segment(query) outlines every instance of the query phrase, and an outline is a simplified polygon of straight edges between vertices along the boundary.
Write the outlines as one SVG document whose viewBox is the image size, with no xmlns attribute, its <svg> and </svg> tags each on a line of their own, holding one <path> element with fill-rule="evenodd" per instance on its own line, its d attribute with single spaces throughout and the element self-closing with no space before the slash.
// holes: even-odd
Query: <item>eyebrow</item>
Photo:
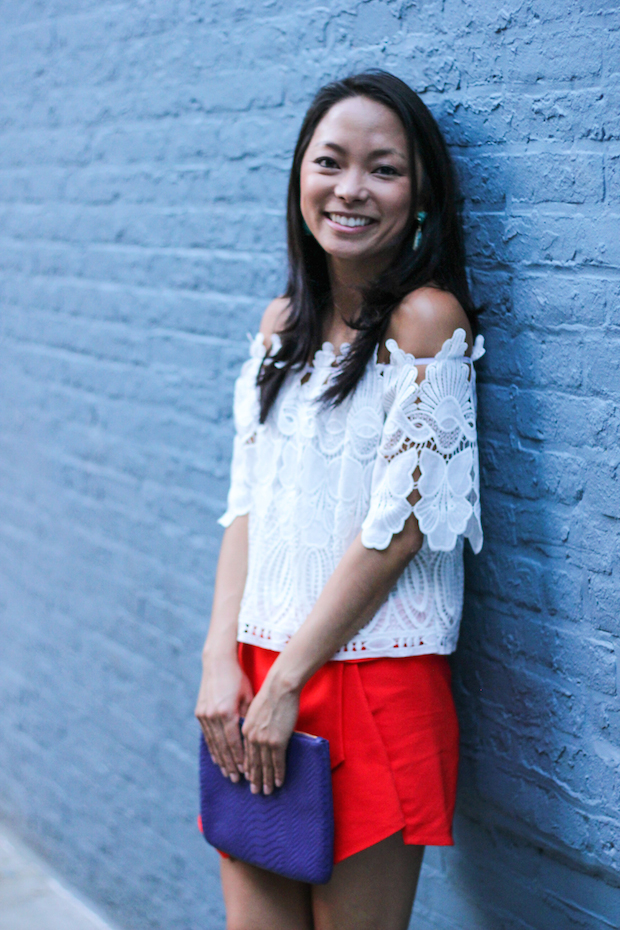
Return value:
<svg viewBox="0 0 620 930">
<path fill-rule="evenodd" d="M 370 158 L 375 158 L 390 155 L 396 155 L 406 160 L 406 156 L 394 148 L 381 148 L 373 150 L 370 154 Z M 328 142 L 320 142 L 319 145 L 329 148 L 341 154 L 346 154 L 346 150 L 341 146 L 336 143 L 327 141 Z"/>
</svg>

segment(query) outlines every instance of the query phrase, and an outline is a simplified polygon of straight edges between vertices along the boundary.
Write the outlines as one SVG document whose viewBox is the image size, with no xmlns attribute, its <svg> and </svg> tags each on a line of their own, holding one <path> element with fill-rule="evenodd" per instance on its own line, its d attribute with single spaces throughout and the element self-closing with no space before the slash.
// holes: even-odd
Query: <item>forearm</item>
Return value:
<svg viewBox="0 0 620 930">
<path fill-rule="evenodd" d="M 298 631 L 291 639 L 274 664 L 268 676 L 278 689 L 299 691 L 310 677 L 365 625 L 380 607 L 406 565 L 422 545 L 423 538 L 414 516 L 410 516 L 402 533 L 395 536 L 386 550 L 367 549 L 363 546 L 360 535 L 354 540 L 325 586 L 314 607 Z"/>
<path fill-rule="evenodd" d="M 237 621 L 247 573 L 248 549 L 248 517 L 237 517 L 224 533 L 218 563 L 213 604 L 209 631 L 203 650 L 203 671 L 195 711 L 213 760 L 220 766 L 222 773 L 236 782 L 243 767 L 243 753 L 238 724 L 239 717 L 247 712 L 253 697 L 252 686 L 238 663 L 236 652 Z"/>
<path fill-rule="evenodd" d="M 217 567 L 214 596 L 209 629 L 203 650 L 203 659 L 211 657 L 217 658 L 235 655 L 237 638 L 237 621 L 247 575 L 248 555 L 248 515 L 237 517 L 224 533 Z"/>
</svg>

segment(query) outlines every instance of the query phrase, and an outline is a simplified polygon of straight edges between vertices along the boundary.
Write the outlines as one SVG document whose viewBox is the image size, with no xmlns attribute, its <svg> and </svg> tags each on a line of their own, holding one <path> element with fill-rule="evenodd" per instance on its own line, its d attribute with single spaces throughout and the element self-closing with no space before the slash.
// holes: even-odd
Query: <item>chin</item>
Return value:
<svg viewBox="0 0 620 930">
<path fill-rule="evenodd" d="M 331 257 L 345 261 L 370 260 L 376 253 L 360 249 L 332 249 L 324 251 Z"/>
<path fill-rule="evenodd" d="M 319 243 L 326 253 L 334 257 L 343 258 L 371 257 L 376 254 L 378 250 L 370 244 L 354 241 L 345 241 L 339 240 L 335 241 L 326 237 L 325 241 Z"/>
</svg>

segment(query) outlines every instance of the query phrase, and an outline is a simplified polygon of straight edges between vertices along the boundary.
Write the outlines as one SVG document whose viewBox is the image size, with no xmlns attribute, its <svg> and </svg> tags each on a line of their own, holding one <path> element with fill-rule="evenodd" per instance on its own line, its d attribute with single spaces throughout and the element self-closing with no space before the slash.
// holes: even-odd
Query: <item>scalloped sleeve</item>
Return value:
<svg viewBox="0 0 620 930">
<path fill-rule="evenodd" d="M 416 359 L 399 349 L 393 339 L 385 343 L 391 354 L 391 363 L 384 368 L 384 427 L 373 472 L 370 506 L 362 526 L 361 540 L 364 546 L 381 550 L 387 548 L 393 535 L 401 531 L 409 515 L 413 512 L 432 551 L 452 551 L 461 535 L 469 538 L 474 553 L 480 551 L 483 539 L 480 518 L 478 449 L 476 427 L 475 375 L 473 365 L 463 359 L 466 346 L 464 330 L 457 330 L 434 359 L 428 360 L 424 379 L 418 385 Z M 472 363 L 484 353 L 482 338 L 478 336 L 471 357 Z M 413 505 L 409 504 L 408 497 L 416 488 L 421 498 Z"/>
<path fill-rule="evenodd" d="M 226 512 L 217 520 L 220 525 L 227 527 L 238 517 L 248 513 L 251 505 L 252 485 L 257 430 L 259 429 L 259 400 L 256 379 L 265 351 L 263 336 L 260 332 L 252 341 L 250 349 L 250 356 L 243 365 L 235 384 L 233 408 L 235 431 L 231 469 L 231 473 Z"/>
</svg>

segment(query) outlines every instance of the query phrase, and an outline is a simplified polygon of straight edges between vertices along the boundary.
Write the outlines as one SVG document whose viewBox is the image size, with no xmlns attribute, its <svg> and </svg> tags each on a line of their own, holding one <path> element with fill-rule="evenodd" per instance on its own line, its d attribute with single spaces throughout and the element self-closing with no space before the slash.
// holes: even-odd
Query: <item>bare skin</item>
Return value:
<svg viewBox="0 0 620 930">
<path fill-rule="evenodd" d="M 222 859 L 221 872 L 227 916 L 227 930 L 368 930 L 407 930 L 425 847 L 405 845 L 398 833 L 336 865 L 331 881 L 323 886 L 311 886 L 289 880 L 238 861 Z"/>
<path fill-rule="evenodd" d="M 209 632 L 203 652 L 203 675 L 195 713 L 215 762 L 235 782 L 243 771 L 254 792 L 270 793 L 285 780 L 285 751 L 298 716 L 300 693 L 307 680 L 372 617 L 424 540 L 413 514 L 384 551 L 364 548 L 359 535 L 350 545 L 303 624 L 278 657 L 255 697 L 236 659 L 236 625 L 247 569 L 247 517 L 237 518 L 224 534 Z M 359 96 L 336 104 L 318 125 L 301 167 L 301 206 L 305 221 L 327 254 L 333 300 L 333 311 L 326 321 L 323 337 L 337 348 L 356 334 L 346 323 L 360 312 L 360 288 L 390 262 L 407 222 L 411 196 L 411 177 L 404 129 L 391 110 Z M 424 848 L 405 845 L 399 833 L 337 865 L 328 886 L 306 886 L 270 874 L 243 863 L 227 860 L 221 864 L 229 930 L 261 930 L 268 927 L 323 930 L 399 930 L 407 927 Z M 392 315 L 386 339 L 394 338 L 402 349 L 419 357 L 432 357 L 459 326 L 465 330 L 471 348 L 472 337 L 466 314 L 453 296 L 430 286 L 411 293 Z M 286 302 L 280 298 L 269 304 L 261 325 L 267 345 L 287 314 Z M 245 715 L 243 746 L 238 731 L 239 715 Z M 346 226 L 350 218 L 361 218 L 362 226 Z M 382 345 L 379 360 L 388 360 Z"/>
</svg>

